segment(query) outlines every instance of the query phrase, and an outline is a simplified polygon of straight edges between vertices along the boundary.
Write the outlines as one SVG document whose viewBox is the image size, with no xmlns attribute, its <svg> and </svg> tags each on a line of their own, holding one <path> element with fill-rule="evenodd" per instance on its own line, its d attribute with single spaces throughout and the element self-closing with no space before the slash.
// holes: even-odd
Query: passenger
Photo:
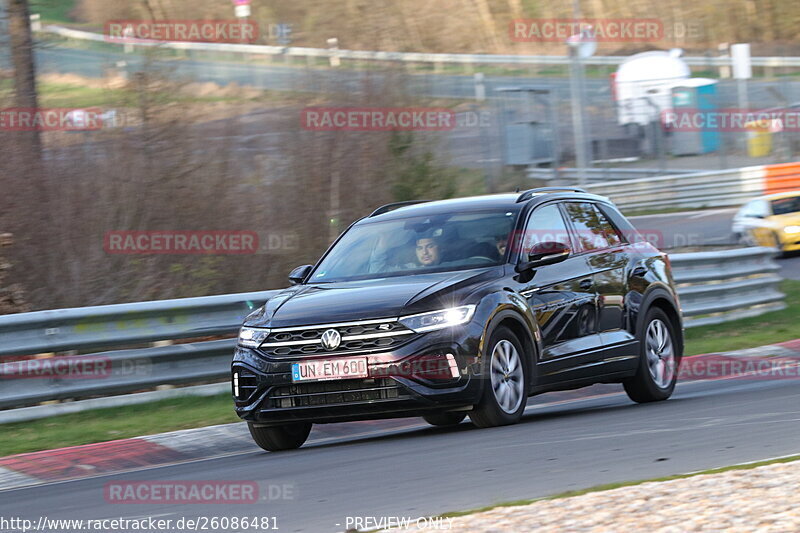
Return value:
<svg viewBox="0 0 800 533">
<path fill-rule="evenodd" d="M 504 257 L 507 249 L 508 239 L 507 235 L 498 235 L 495 239 L 496 248 L 498 253 L 501 258 Z"/>
</svg>

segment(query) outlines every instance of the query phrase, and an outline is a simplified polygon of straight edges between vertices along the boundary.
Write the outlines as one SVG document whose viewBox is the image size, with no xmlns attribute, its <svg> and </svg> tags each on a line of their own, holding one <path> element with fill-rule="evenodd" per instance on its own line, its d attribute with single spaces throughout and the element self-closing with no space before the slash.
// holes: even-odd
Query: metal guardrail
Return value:
<svg viewBox="0 0 800 533">
<path fill-rule="evenodd" d="M 737 205 L 761 194 L 763 178 L 762 167 L 734 169 L 634 179 L 623 179 L 585 186 L 590 192 L 611 198 L 621 209 L 682 208 L 713 207 Z"/>
<path fill-rule="evenodd" d="M 714 207 L 742 205 L 745 201 L 763 195 L 800 189 L 800 163 L 784 163 L 768 165 L 636 179 L 622 179 L 586 185 L 586 189 L 593 193 L 611 198 L 620 208 L 628 210 L 643 209 Z"/>
<path fill-rule="evenodd" d="M 773 248 L 756 247 L 737 249 L 675 254 L 669 255 L 673 269 L 673 275 L 676 283 L 686 327 L 709 325 L 761 314 L 785 308 L 784 295 L 778 287 L 783 278 L 777 274 L 779 267 L 773 259 L 777 251 Z"/>
<path fill-rule="evenodd" d="M 661 177 L 669 175 L 683 175 L 689 173 L 698 173 L 703 171 L 686 169 L 678 170 L 647 168 L 615 167 L 594 167 L 582 169 L 587 181 L 602 183 L 611 181 L 639 179 L 653 177 Z M 528 178 L 550 181 L 566 180 L 571 184 L 577 184 L 581 172 L 576 168 L 540 168 L 529 166 L 526 171 Z"/>
<path fill-rule="evenodd" d="M 66 398 L 110 395 L 151 389 L 163 384 L 185 384 L 218 381 L 226 378 L 235 341 L 231 338 L 172 344 L 163 341 L 200 339 L 211 336 L 230 336 L 236 333 L 246 315 L 264 303 L 275 291 L 258 292 L 35 312 L 0 316 L 0 361 L 9 360 L 11 356 L 59 352 L 92 351 L 74 359 L 108 366 L 96 379 L 52 378 L 8 378 L 15 375 L 14 362 L 0 362 L 0 409 Z"/>
<path fill-rule="evenodd" d="M 409 53 L 336 49 L 329 49 L 240 44 L 151 41 L 130 39 L 129 42 L 137 46 L 158 47 L 179 50 L 195 50 L 199 51 L 243 53 L 258 55 L 275 55 L 280 56 L 337 58 L 352 60 L 388 61 L 440 64 L 453 63 L 463 64 L 568 65 L 570 61 L 569 56 L 542 55 L 445 54 L 439 53 Z M 85 31 L 75 30 L 54 25 L 43 26 L 42 31 L 73 39 L 101 42 L 113 42 L 104 35 Z M 752 57 L 751 64 L 757 67 L 800 67 L 800 57 Z M 732 57 L 682 57 L 689 66 L 732 66 Z M 587 65 L 619 65 L 629 56 L 592 56 L 581 61 Z"/>
<path fill-rule="evenodd" d="M 191 340 L 209 336 L 232 335 L 237 331 L 244 317 L 278 291 L 259 292 L 37 312 L 0 316 L 0 362 L 0 399 L 0 409 L 14 409 L 47 401 L 98 396 L 104 397 L 153 389 L 164 384 L 175 385 L 227 381 L 235 339 L 231 338 L 162 345 L 160 341 L 179 339 Z M 781 279 L 775 272 L 779 269 L 772 259 L 775 250 L 767 247 L 670 255 L 687 327 L 711 324 L 784 308 L 783 297 L 777 286 Z M 13 374 L 14 362 L 7 361 L 10 356 L 65 351 L 87 350 L 93 353 L 73 356 L 76 361 L 107 361 L 108 369 L 96 379 L 77 379 L 65 377 L 41 377 L 28 379 Z M 67 411 L 54 405 L 26 408 L 25 415 L 0 411 L 0 420 L 34 418 Z M 140 403 L 151 398 L 133 398 L 143 394 L 130 395 L 132 403 Z M 97 400 L 83 400 L 97 409 Z M 126 400 L 116 397 L 113 404 L 124 404 Z M 147 393 L 153 400 L 162 397 L 156 393 Z M 193 387 L 208 395 L 207 387 Z"/>
</svg>

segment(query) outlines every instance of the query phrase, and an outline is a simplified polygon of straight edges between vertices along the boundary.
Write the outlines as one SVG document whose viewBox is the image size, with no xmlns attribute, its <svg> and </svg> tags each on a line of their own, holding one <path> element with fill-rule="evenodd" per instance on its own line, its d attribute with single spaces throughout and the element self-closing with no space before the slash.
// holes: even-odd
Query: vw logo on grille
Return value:
<svg viewBox="0 0 800 533">
<path fill-rule="evenodd" d="M 321 339 L 322 345 L 328 350 L 334 350 L 340 346 L 341 340 L 341 335 L 337 330 L 333 329 L 328 329 L 322 334 Z"/>
</svg>

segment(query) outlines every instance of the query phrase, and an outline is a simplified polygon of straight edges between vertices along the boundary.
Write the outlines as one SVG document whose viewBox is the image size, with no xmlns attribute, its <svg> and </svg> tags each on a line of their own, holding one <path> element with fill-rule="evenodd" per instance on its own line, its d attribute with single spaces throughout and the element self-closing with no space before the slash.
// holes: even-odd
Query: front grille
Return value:
<svg viewBox="0 0 800 533">
<path fill-rule="evenodd" d="M 303 327 L 273 329 L 259 349 L 268 356 L 280 358 L 315 355 L 330 355 L 358 353 L 390 349 L 411 339 L 413 332 L 395 320 L 388 319 L 384 321 L 375 320 L 342 324 L 318 325 Z M 323 333 L 330 329 L 335 329 L 341 335 L 341 344 L 335 349 L 329 350 L 324 347 L 321 340 Z"/>
<path fill-rule="evenodd" d="M 243 367 L 234 367 L 232 373 L 237 378 L 239 395 L 237 395 L 232 381 L 232 392 L 235 398 L 239 401 L 247 401 L 255 392 L 257 388 L 257 378 L 254 373 Z"/>
<path fill-rule="evenodd" d="M 267 408 L 277 409 L 283 408 L 334 405 L 378 400 L 398 399 L 402 397 L 399 385 L 394 380 L 387 378 L 375 379 L 348 380 L 295 384 L 287 386 L 278 387 L 271 392 L 265 404 Z"/>
</svg>

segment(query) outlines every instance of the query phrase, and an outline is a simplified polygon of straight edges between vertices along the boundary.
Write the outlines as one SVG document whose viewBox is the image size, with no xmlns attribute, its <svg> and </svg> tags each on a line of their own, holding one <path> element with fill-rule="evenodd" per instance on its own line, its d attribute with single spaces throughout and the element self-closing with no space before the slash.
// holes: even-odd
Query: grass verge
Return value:
<svg viewBox="0 0 800 533">
<path fill-rule="evenodd" d="M 30 12 L 33 14 L 39 14 L 43 23 L 72 23 L 71 13 L 75 7 L 75 0 L 31 0 L 30 5 Z"/>
<path fill-rule="evenodd" d="M 0 456 L 93 443 L 177 430 L 239 421 L 233 410 L 233 403 L 229 394 L 207 397 L 188 397 L 165 400 L 146 404 L 102 409 L 25 422 L 0 425 Z"/>
<path fill-rule="evenodd" d="M 114 89 L 54 83 L 39 83 L 41 107 L 64 108 L 79 108 L 98 107 L 103 108 L 133 105 L 135 101 L 135 94 L 125 89 Z"/>
<path fill-rule="evenodd" d="M 800 332 L 797 325 L 800 321 L 800 280 L 784 280 L 781 285 L 781 289 L 786 295 L 787 309 L 772 312 L 756 317 L 746 318 L 721 324 L 685 329 L 685 355 L 692 355 L 728 351 L 755 347 L 793 340 L 800 336 Z"/>
</svg>

